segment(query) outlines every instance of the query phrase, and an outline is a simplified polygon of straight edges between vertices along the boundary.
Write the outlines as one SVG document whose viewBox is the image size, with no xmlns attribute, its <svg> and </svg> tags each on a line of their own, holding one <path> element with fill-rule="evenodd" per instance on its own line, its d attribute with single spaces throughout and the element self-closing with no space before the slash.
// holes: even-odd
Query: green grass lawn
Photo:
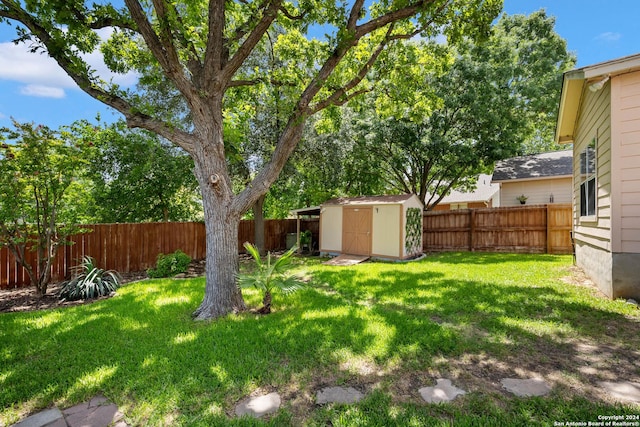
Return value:
<svg viewBox="0 0 640 427">
<path fill-rule="evenodd" d="M 130 425 L 309 425 L 313 426 L 532 425 L 552 425 L 556 422 L 597 421 L 599 415 L 640 414 L 640 406 L 615 404 L 597 389 L 597 381 L 640 380 L 640 310 L 628 304 L 599 297 L 591 288 L 565 283 L 573 272 L 569 256 L 456 253 L 430 256 L 416 263 L 368 263 L 352 267 L 328 267 L 311 258 L 300 262 L 298 268 L 311 278 L 309 288 L 285 298 L 275 295 L 272 315 L 262 316 L 246 313 L 211 322 L 193 322 L 190 316 L 202 300 L 205 279 L 148 280 L 123 286 L 115 297 L 87 305 L 49 311 L 0 314 L 0 425 L 12 424 L 29 413 L 55 404 L 64 408 L 101 393 L 121 407 Z M 251 393 L 279 391 L 284 405 L 276 415 L 265 421 L 232 418 L 235 404 Z M 501 390 L 500 378 L 526 378 L 538 375 L 554 386 L 547 397 L 517 398 Z M 316 406 L 313 399 L 318 388 L 336 385 L 354 386 L 368 395 L 360 404 Z M 423 403 L 417 389 L 435 384 L 437 378 L 448 378 L 469 393 L 448 404 L 434 405 Z M 258 309 L 261 298 L 256 292 L 245 292 L 247 304 Z"/>
</svg>

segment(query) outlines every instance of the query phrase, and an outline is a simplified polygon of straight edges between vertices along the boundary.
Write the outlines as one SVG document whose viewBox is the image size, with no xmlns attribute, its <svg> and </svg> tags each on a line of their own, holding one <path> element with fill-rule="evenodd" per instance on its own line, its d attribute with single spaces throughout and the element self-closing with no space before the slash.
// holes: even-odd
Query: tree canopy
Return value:
<svg viewBox="0 0 640 427">
<path fill-rule="evenodd" d="M 390 189 L 405 193 L 416 193 L 431 208 L 452 189 L 466 190 L 474 186 L 478 173 L 490 171 L 495 161 L 528 152 L 552 148 L 553 134 L 560 93 L 562 73 L 573 66 L 575 59 L 566 49 L 566 43 L 554 30 L 554 19 L 540 11 L 529 15 L 503 15 L 493 27 L 490 37 L 481 43 L 471 39 L 464 40 L 456 46 L 423 42 L 409 43 L 391 52 L 379 63 L 379 67 L 389 67 L 392 71 L 384 77 L 383 89 L 373 93 L 368 104 L 360 113 L 360 125 L 355 137 L 363 153 L 376 153 L 379 179 L 385 181 Z"/>
<path fill-rule="evenodd" d="M 71 188 L 79 170 L 84 165 L 84 146 L 71 143 L 73 139 L 67 134 L 54 131 L 46 127 L 14 122 L 12 128 L 0 128 L 0 247 L 6 246 L 16 260 L 26 271 L 31 283 L 36 289 L 38 295 L 45 295 L 50 278 L 52 262 L 57 254 L 58 247 L 67 243 L 66 237 L 79 231 L 75 214 Z M 30 251 L 35 253 L 35 269 L 30 260 Z"/>
<path fill-rule="evenodd" d="M 419 34 L 427 38 L 442 35 L 456 41 L 467 35 L 486 33 L 501 7 L 501 0 L 383 0 L 366 4 L 361 0 L 346 3 L 323 0 L 288 2 L 283 0 L 225 1 L 220 0 L 181 2 L 162 0 L 124 0 L 125 8 L 109 3 L 88 3 L 78 0 L 60 0 L 19 3 L 13 0 L 0 0 L 0 20 L 19 22 L 18 39 L 31 41 L 34 51 L 46 50 L 85 92 L 123 114 L 128 126 L 146 129 L 171 141 L 192 156 L 202 197 L 207 235 L 207 266 L 205 296 L 195 315 L 199 319 L 215 317 L 246 308 L 236 284 L 237 266 L 237 231 L 240 218 L 270 187 L 299 142 L 306 119 L 332 105 L 341 105 L 367 89 L 369 72 L 382 53 L 397 41 Z M 256 84 L 287 87 L 282 100 L 286 113 L 286 123 L 280 132 L 269 159 L 243 188 L 234 188 L 226 151 L 225 124 L 242 111 L 234 100 L 234 93 L 250 90 Z M 96 50 L 100 45 L 109 69 L 119 72 L 135 69 L 140 75 L 140 83 L 136 90 L 118 87 L 100 80 L 81 55 Z M 277 70 L 265 70 L 252 65 L 252 54 L 267 42 L 269 30 L 276 27 L 281 31 L 273 48 L 280 60 Z M 162 104 L 174 100 L 149 93 L 146 88 L 158 88 L 158 82 L 165 82 L 167 95 L 175 94 L 188 119 L 187 126 L 166 111 Z M 105 28 L 112 30 L 111 38 L 103 45 L 96 31 Z M 318 30 L 327 34 L 322 41 L 309 34 Z"/>
</svg>

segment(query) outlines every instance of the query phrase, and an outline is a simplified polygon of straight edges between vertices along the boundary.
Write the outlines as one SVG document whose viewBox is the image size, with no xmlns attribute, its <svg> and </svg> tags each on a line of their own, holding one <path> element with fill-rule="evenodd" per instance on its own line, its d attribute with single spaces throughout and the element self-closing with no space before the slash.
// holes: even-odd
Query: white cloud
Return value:
<svg viewBox="0 0 640 427">
<path fill-rule="evenodd" d="M 30 84 L 20 88 L 20 94 L 27 96 L 43 97 L 52 98 L 65 98 L 65 92 L 63 88 L 34 84 Z"/>
<path fill-rule="evenodd" d="M 604 42 L 614 42 L 619 40 L 623 37 L 621 33 L 613 32 L 604 32 L 595 37 L 596 40 Z"/>
<path fill-rule="evenodd" d="M 55 61 L 46 54 L 36 53 L 31 53 L 25 44 L 16 45 L 11 42 L 4 42 L 0 44 L 0 79 L 15 81 L 27 84 L 35 84 L 56 87 L 68 88 L 75 87 L 73 80 L 59 67 Z"/>
<path fill-rule="evenodd" d="M 27 44 L 21 43 L 17 45 L 12 42 L 1 42 L 0 47 L 0 79 L 19 82 L 28 85 L 20 92 L 25 95 L 36 96 L 48 96 L 59 97 L 64 96 L 64 89 L 78 88 L 74 81 L 59 67 L 57 63 L 44 52 L 31 53 Z M 110 72 L 102 60 L 102 54 L 98 51 L 94 52 L 83 56 L 91 67 L 96 70 L 96 75 L 108 82 L 111 81 L 125 87 L 135 84 L 138 77 L 134 72 L 123 75 Z M 101 39 L 105 40 L 113 31 L 106 29 L 99 32 Z M 48 92 L 42 88 L 49 88 L 49 95 L 41 95 Z M 59 91 L 52 91 L 55 87 Z"/>
</svg>

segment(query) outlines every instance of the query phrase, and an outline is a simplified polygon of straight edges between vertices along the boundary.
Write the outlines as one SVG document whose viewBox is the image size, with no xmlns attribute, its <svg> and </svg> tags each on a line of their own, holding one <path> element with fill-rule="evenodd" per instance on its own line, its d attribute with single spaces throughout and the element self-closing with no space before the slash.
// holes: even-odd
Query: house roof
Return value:
<svg viewBox="0 0 640 427">
<path fill-rule="evenodd" d="M 384 204 L 401 204 L 416 195 L 410 194 L 405 194 L 403 195 L 395 195 L 373 196 L 364 196 L 348 198 L 343 197 L 331 199 L 322 204 L 322 206 L 331 205 L 361 205 Z"/>
<path fill-rule="evenodd" d="M 572 150 L 564 150 L 510 158 L 497 162 L 493 174 L 492 182 L 499 182 L 519 180 L 544 179 L 542 178 L 573 176 L 573 166 L 572 161 L 573 155 Z"/>
<path fill-rule="evenodd" d="M 574 138 L 575 130 L 578 114 L 584 91 L 587 87 L 591 91 L 596 92 L 603 87 L 606 82 L 612 77 L 637 70 L 640 70 L 640 54 L 636 54 L 568 71 L 563 74 L 563 80 L 560 104 L 556 129 L 555 140 L 559 143 L 572 143 Z"/>
<path fill-rule="evenodd" d="M 463 192 L 454 190 L 440 201 L 439 204 L 479 202 L 487 202 L 493 198 L 495 194 L 499 192 L 500 188 L 499 184 L 490 182 L 492 181 L 491 176 L 486 174 L 480 174 L 474 191 L 470 192 Z"/>
</svg>

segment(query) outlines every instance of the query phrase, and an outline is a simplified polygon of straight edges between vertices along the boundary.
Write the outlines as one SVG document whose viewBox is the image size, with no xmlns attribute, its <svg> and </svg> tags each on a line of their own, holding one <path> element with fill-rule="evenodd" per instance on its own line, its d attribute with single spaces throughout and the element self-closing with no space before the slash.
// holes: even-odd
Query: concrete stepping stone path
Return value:
<svg viewBox="0 0 640 427">
<path fill-rule="evenodd" d="M 364 398 L 364 394 L 352 387 L 345 388 L 343 387 L 327 387 L 318 391 L 316 395 L 316 404 L 336 403 L 349 404 L 358 402 Z"/>
<path fill-rule="evenodd" d="M 276 391 L 268 394 L 260 396 L 247 398 L 236 406 L 235 411 L 236 415 L 239 417 L 246 415 L 257 418 L 276 412 L 280 408 L 281 402 L 281 397 Z"/>
<path fill-rule="evenodd" d="M 502 387 L 513 394 L 520 397 L 541 396 L 547 395 L 551 391 L 551 387 L 540 378 L 524 379 L 505 378 L 501 380 Z"/>
<path fill-rule="evenodd" d="M 620 382 L 600 382 L 597 384 L 613 397 L 621 401 L 636 403 L 640 404 L 640 383 L 625 381 Z"/>
<path fill-rule="evenodd" d="M 437 379 L 437 384 L 433 387 L 424 387 L 419 389 L 418 391 L 424 400 L 428 403 L 439 403 L 448 402 L 454 400 L 457 396 L 466 394 L 466 391 L 463 390 L 452 385 L 451 379 Z"/>
<path fill-rule="evenodd" d="M 45 426 L 66 427 L 67 425 L 64 419 L 62 412 L 57 408 L 52 408 L 40 412 L 28 417 L 14 425 L 11 427 L 38 427 Z"/>
<path fill-rule="evenodd" d="M 88 401 L 60 411 L 57 407 L 43 411 L 33 415 L 12 426 L 13 427 L 127 427 L 124 417 L 116 405 L 108 401 L 106 397 L 99 395 Z"/>
</svg>

